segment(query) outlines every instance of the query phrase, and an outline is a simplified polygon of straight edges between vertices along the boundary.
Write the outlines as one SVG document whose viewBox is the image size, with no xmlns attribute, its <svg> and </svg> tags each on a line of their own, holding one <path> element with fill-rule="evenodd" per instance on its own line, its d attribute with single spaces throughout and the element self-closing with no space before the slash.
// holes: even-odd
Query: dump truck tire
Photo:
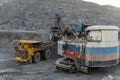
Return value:
<svg viewBox="0 0 120 80">
<path fill-rule="evenodd" d="M 51 50 L 50 49 L 46 49 L 44 53 L 44 58 L 46 59 L 50 58 L 51 54 Z"/>
<path fill-rule="evenodd" d="M 33 57 L 33 63 L 38 63 L 40 61 L 41 57 L 40 53 L 38 52 L 36 52 Z"/>
</svg>

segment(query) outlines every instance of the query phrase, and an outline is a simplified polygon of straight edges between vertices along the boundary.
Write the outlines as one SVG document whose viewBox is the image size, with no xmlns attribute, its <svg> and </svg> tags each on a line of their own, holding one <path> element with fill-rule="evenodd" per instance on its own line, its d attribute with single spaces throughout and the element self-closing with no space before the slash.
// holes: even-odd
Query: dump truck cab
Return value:
<svg viewBox="0 0 120 80">
<path fill-rule="evenodd" d="M 39 62 L 41 59 L 46 58 L 46 59 L 50 57 L 50 55 L 51 51 L 46 47 L 45 47 L 44 43 L 40 41 L 26 40 L 15 40 L 13 41 L 14 45 L 15 59 L 16 60 L 22 62 L 26 62 L 35 63 Z"/>
</svg>

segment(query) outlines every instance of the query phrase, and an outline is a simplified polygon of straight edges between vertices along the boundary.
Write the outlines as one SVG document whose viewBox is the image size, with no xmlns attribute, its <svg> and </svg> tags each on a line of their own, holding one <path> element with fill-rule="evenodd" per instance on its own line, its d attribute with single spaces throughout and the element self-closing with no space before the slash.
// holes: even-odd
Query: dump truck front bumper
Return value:
<svg viewBox="0 0 120 80">
<path fill-rule="evenodd" d="M 22 62 L 28 62 L 28 59 L 23 59 L 19 57 L 16 57 L 15 60 Z"/>
</svg>

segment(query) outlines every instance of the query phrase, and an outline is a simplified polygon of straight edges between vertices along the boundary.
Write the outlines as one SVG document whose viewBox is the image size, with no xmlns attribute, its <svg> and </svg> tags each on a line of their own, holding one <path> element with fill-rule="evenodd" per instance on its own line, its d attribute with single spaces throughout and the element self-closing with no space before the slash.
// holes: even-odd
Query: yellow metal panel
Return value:
<svg viewBox="0 0 120 80">
<path fill-rule="evenodd" d="M 41 41 L 28 40 L 15 40 L 12 42 L 17 42 L 29 44 L 36 43 L 41 43 Z"/>
</svg>

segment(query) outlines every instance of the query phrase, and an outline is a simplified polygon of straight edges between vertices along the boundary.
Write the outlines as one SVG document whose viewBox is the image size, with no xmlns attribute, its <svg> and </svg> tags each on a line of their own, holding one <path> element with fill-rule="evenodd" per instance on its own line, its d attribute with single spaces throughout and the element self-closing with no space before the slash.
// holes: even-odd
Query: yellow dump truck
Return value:
<svg viewBox="0 0 120 80">
<path fill-rule="evenodd" d="M 51 54 L 51 50 L 48 48 L 50 47 L 49 43 L 44 43 L 40 41 L 26 40 L 14 40 L 13 42 L 14 46 L 15 58 L 15 60 L 22 62 L 36 63 L 40 61 L 42 59 L 48 59 L 49 58 Z"/>
</svg>

